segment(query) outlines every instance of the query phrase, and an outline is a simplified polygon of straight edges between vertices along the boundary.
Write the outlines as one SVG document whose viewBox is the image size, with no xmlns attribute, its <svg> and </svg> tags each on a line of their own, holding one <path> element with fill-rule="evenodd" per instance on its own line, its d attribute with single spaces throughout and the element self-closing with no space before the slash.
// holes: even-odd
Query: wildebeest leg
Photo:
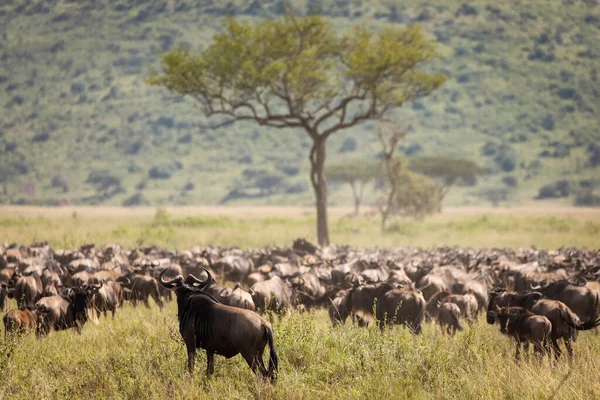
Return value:
<svg viewBox="0 0 600 400">
<path fill-rule="evenodd" d="M 147 295 L 143 297 L 143 301 L 145 306 L 147 307 L 145 308 L 150 308 L 148 297 Z"/>
<path fill-rule="evenodd" d="M 520 357 L 521 343 L 517 341 L 516 346 L 515 360 L 518 361 L 520 360 Z"/>
<path fill-rule="evenodd" d="M 534 345 L 534 352 L 537 357 L 542 358 L 545 352 L 544 349 L 542 342 L 538 340 L 537 340 L 533 343 Z"/>
<path fill-rule="evenodd" d="M 194 333 L 190 333 L 182 337 L 184 341 L 185 342 L 188 356 L 188 369 L 190 373 L 192 373 L 194 369 L 195 358 L 196 354 L 196 339 Z"/>
<path fill-rule="evenodd" d="M 207 355 L 207 375 L 209 376 L 214 373 L 214 352 L 208 351 L 208 349 L 206 353 Z"/>
<path fill-rule="evenodd" d="M 162 310 L 163 306 L 163 302 L 157 290 L 155 293 L 154 291 L 151 295 L 161 310 Z M 146 301 L 148 301 L 147 299 Z"/>
<path fill-rule="evenodd" d="M 553 337 L 551 340 L 551 346 L 554 352 L 555 359 L 557 360 L 560 358 L 561 354 L 561 350 L 558 343 L 557 339 Z"/>
<path fill-rule="evenodd" d="M 571 340 L 567 337 L 568 338 L 564 338 L 565 345 L 567 350 L 569 359 L 572 360 L 573 356 L 573 349 Z"/>
</svg>

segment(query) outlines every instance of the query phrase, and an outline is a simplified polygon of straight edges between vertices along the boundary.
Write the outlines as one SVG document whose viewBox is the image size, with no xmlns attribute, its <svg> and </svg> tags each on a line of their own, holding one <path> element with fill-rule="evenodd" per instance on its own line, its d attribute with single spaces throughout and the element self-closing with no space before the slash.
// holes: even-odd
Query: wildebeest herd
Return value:
<svg viewBox="0 0 600 400">
<path fill-rule="evenodd" d="M 532 344 L 536 354 L 561 356 L 560 339 L 564 341 L 569 357 L 573 357 L 572 342 L 576 340 L 578 331 L 592 329 L 600 324 L 600 250 L 565 248 L 551 251 L 532 248 L 516 249 L 479 249 L 452 247 L 425 249 L 409 248 L 366 250 L 334 245 L 320 249 L 302 238 L 289 247 L 265 247 L 248 250 L 210 246 L 173 251 L 155 247 L 146 247 L 127 250 L 116 244 L 100 247 L 85 245 L 75 249 L 53 249 L 45 243 L 35 243 L 29 246 L 6 244 L 0 246 L 0 303 L 6 335 L 34 332 L 41 338 L 53 330 L 75 329 L 79 334 L 89 318 L 97 323 L 101 315 L 114 314 L 126 301 L 150 307 L 150 297 L 162 311 L 165 302 L 172 300 L 171 290 L 175 292 L 180 332 L 187 349 L 189 370 L 193 370 L 196 348 L 207 350 L 207 374 L 214 372 L 214 354 L 231 357 L 240 353 L 254 372 L 273 381 L 278 371 L 278 359 L 272 326 L 263 316 L 282 317 L 292 310 L 307 312 L 317 308 L 327 309 L 333 326 L 343 325 L 349 320 L 360 326 L 375 324 L 382 329 L 395 323 L 418 335 L 427 321 L 436 321 L 444 332 L 453 335 L 484 312 L 489 325 L 499 321 L 501 332 L 516 339 L 516 358 Z M 18 308 L 7 311 L 7 298 L 15 298 Z M 264 363 L 263 352 L 269 346 L 269 366 Z"/>
</svg>

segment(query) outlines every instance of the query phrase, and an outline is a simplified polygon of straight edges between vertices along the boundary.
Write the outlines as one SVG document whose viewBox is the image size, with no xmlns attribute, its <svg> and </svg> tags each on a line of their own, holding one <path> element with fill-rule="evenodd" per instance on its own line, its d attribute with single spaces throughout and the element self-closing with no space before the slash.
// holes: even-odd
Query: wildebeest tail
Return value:
<svg viewBox="0 0 600 400">
<path fill-rule="evenodd" d="M 273 333 L 272 329 L 269 325 L 265 324 L 264 327 L 265 332 L 265 336 L 268 342 L 270 353 L 269 365 L 268 370 L 268 375 L 273 382 L 276 378 L 276 375 L 278 371 L 278 357 L 274 346 Z"/>
<path fill-rule="evenodd" d="M 596 317 L 591 319 L 588 321 L 582 323 L 576 315 L 569 310 L 564 310 L 561 313 L 561 317 L 565 324 L 577 330 L 587 330 L 592 329 L 600 325 L 600 316 L 596 315 Z"/>
</svg>

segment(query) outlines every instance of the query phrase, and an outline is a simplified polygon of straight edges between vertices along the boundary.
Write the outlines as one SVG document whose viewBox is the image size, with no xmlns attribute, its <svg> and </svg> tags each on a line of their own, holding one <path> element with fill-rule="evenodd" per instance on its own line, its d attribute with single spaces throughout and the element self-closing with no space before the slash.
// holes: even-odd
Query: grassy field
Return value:
<svg viewBox="0 0 600 400">
<path fill-rule="evenodd" d="M 380 333 L 376 328 L 332 327 L 325 312 L 296 313 L 282 319 L 274 319 L 275 344 L 280 358 L 280 372 L 277 384 L 272 386 L 254 377 L 240 356 L 229 360 L 217 356 L 215 375 L 208 380 L 204 375 L 205 355 L 200 353 L 196 372 L 190 376 L 186 371 L 186 353 L 178 332 L 175 305 L 172 301 L 162 312 L 153 303 L 151 309 L 124 307 L 113 320 L 101 318 L 99 325 L 87 323 L 81 335 L 71 332 L 52 332 L 48 337 L 38 340 L 32 335 L 14 341 L 6 339 L 0 330 L 0 398 L 111 398 L 312 399 L 405 398 L 510 399 L 533 398 L 545 399 L 598 398 L 600 394 L 599 374 L 600 336 L 593 333 L 582 333 L 575 345 L 575 362 L 528 359 L 516 364 L 513 343 L 481 319 L 452 338 L 444 336 L 436 326 L 427 323 L 421 336 L 414 336 L 400 326 Z M 0 207 L 0 241 L 26 243 L 36 240 L 47 240 L 55 247 L 71 247 L 86 242 L 103 243 L 118 242 L 128 246 L 154 243 L 179 249 L 194 245 L 211 243 L 249 247 L 267 244 L 288 245 L 299 235 L 313 240 L 314 218 L 312 209 L 292 208 L 218 208 L 204 207 L 159 209 L 83 208 L 61 208 L 55 209 Z M 386 246 L 459 244 L 465 246 L 527 246 L 533 244 L 539 247 L 582 246 L 597 248 L 600 235 L 600 212 L 592 210 L 561 208 L 550 209 L 523 208 L 519 209 L 451 209 L 433 218 L 422 221 L 399 221 L 395 231 L 382 236 L 377 218 L 347 218 L 348 209 L 331 209 L 332 241 L 365 247 Z"/>
<path fill-rule="evenodd" d="M 295 207 L 175 207 L 170 208 L 66 207 L 52 209 L 31 207 L 0 207 L 0 240 L 27 244 L 36 241 L 47 241 L 55 248 L 73 247 L 85 243 L 100 245 L 116 242 L 128 247 L 154 244 L 171 248 L 182 249 L 196 245 L 213 244 L 246 248 L 267 245 L 290 245 L 295 238 L 302 237 L 315 241 L 316 226 L 314 209 Z M 542 208 L 532 206 L 520 208 L 449 208 L 440 214 L 423 220 L 398 220 L 391 224 L 388 232 L 381 234 L 378 215 L 352 217 L 349 208 L 330 208 L 330 228 L 331 242 L 362 247 L 435 246 L 454 245 L 478 247 L 527 247 L 533 245 L 542 248 L 556 248 L 564 246 L 584 246 L 598 248 L 600 233 L 600 210 L 594 209 L 551 207 Z"/>
</svg>

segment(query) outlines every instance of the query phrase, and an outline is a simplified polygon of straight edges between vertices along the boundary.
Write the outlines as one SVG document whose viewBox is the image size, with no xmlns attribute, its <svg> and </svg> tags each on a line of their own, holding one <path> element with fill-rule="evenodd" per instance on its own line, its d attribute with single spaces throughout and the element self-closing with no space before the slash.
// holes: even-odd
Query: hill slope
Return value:
<svg viewBox="0 0 600 400">
<path fill-rule="evenodd" d="M 187 204 L 231 202 L 282 204 L 310 204 L 313 198 L 308 183 L 308 139 L 300 132 L 265 129 L 248 123 L 213 130 L 190 99 L 175 99 L 165 91 L 147 86 L 142 79 L 157 65 L 159 53 L 182 41 L 197 49 L 207 44 L 228 12 L 252 21 L 276 17 L 285 11 L 285 1 L 231 1 L 224 7 L 220 1 L 81 1 L 15 0 L 2 2 L 0 12 L 0 202 L 52 204 L 57 202 L 123 204 Z M 492 171 L 475 186 L 453 189 L 446 203 L 456 205 L 483 202 L 481 195 L 493 188 L 503 187 L 506 175 L 516 177 L 517 187 L 511 190 L 510 202 L 522 202 L 534 197 L 542 185 L 566 179 L 571 193 L 598 182 L 600 157 L 600 46 L 600 4 L 592 0 L 507 1 L 404 1 L 400 7 L 395 1 L 330 1 L 293 2 L 302 13 L 320 2 L 319 12 L 329 17 L 340 31 L 361 23 L 375 30 L 390 24 L 420 23 L 429 35 L 437 39 L 444 58 L 436 67 L 450 76 L 446 85 L 431 97 L 405 108 L 396 116 L 414 129 L 401 148 L 408 155 L 449 155 L 474 159 Z M 328 162 L 375 157 L 380 149 L 371 133 L 377 125 L 368 123 L 330 140 Z M 331 186 L 332 203 L 350 204 L 350 193 L 347 188 Z M 250 183 L 256 186 L 241 198 L 239 188 Z"/>
</svg>

